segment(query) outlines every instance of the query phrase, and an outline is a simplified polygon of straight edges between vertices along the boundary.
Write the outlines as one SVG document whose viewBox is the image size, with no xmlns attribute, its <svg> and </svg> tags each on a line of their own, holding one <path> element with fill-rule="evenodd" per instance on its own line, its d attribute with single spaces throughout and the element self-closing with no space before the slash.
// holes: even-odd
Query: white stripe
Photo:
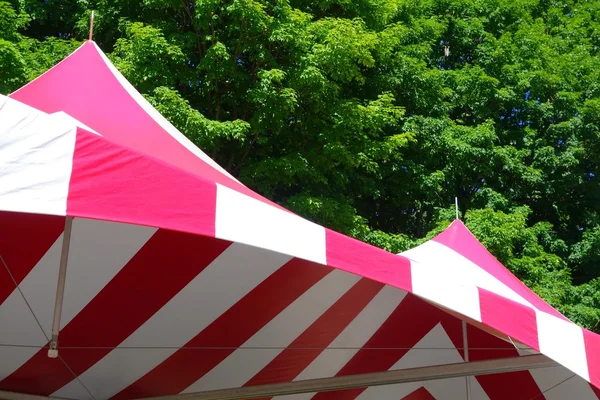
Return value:
<svg viewBox="0 0 600 400">
<path fill-rule="evenodd" d="M 488 396 L 479 382 L 476 377 L 470 377 L 471 395 L 471 400 L 490 400 L 489 396 Z M 435 384 L 431 386 L 427 386 L 432 389 L 431 390 L 432 395 L 436 393 L 439 397 L 437 398 L 443 398 L 441 395 L 443 388 L 440 388 L 440 386 Z M 464 386 L 465 382 L 463 378 L 456 379 Z"/>
<path fill-rule="evenodd" d="M 170 349 L 117 349 L 113 350 L 99 362 L 78 377 L 79 379 L 92 394 L 96 400 L 101 400 L 108 399 L 137 380 L 140 377 L 135 373 L 144 367 L 149 368 L 153 366 L 157 359 L 164 360 L 174 352 Z M 61 398 L 66 397 L 74 384 L 77 380 L 72 380 L 70 383 L 53 393 L 51 397 Z"/>
<path fill-rule="evenodd" d="M 88 391 L 84 388 L 80 381 L 75 379 L 61 389 L 61 394 L 60 398 L 63 399 L 86 400 L 91 400 L 93 399 L 90 395 Z"/>
<path fill-rule="evenodd" d="M 14 290 L 0 307 L 0 344 L 6 344 L 26 346 L 44 346 L 47 342 L 47 338 L 41 330 L 32 313 L 19 290 Z M 47 282 L 47 286 L 53 286 L 56 292 L 56 275 L 53 283 Z M 53 249 L 57 246 L 53 245 L 47 253 L 56 253 Z M 44 256 L 43 260 L 47 260 L 59 257 L 48 257 Z M 53 302 L 53 298 L 46 301 Z"/>
<path fill-rule="evenodd" d="M 537 369 L 529 371 L 537 385 L 544 394 L 545 400 L 562 400 L 567 398 L 571 398 L 585 400 L 598 400 L 587 382 L 582 378 L 576 375 L 568 369 L 562 366 L 549 368 Z M 515 345 L 520 355 L 540 354 L 538 352 L 516 341 Z M 570 345 L 566 343 L 562 345 L 568 349 Z"/>
<path fill-rule="evenodd" d="M 139 226 L 93 220 L 74 218 L 73 223 L 61 320 L 61 329 L 65 327 L 106 285 L 131 259 L 156 231 L 156 229 Z M 51 331 L 57 280 L 63 236 L 61 235 L 58 239 L 21 283 L 20 287 L 49 338 Z"/>
<path fill-rule="evenodd" d="M 411 267 L 412 293 L 413 293 L 429 301 L 461 314 L 477 321 L 481 321 L 481 314 L 478 290 L 476 286 L 468 282 L 462 282 L 456 277 L 451 276 L 451 272 L 452 268 L 448 268 L 448 272 L 441 272 L 439 266 L 428 263 L 422 264 L 411 258 Z"/>
<path fill-rule="evenodd" d="M 313 392 L 314 393 L 307 393 L 291 395 L 279 396 L 274 397 L 274 399 L 281 400 L 306 400 L 311 399 L 317 394 Z"/>
<path fill-rule="evenodd" d="M 395 370 L 453 363 L 462 362 L 463 360 L 444 330 L 439 323 L 434 328 L 423 337 L 414 347 L 416 348 L 409 351 L 388 370 Z M 411 393 L 423 385 L 422 383 L 410 383 L 412 384 L 388 385 L 384 386 L 367 388 L 357 399 L 368 399 L 372 398 L 385 399 L 396 399 L 401 398 Z M 449 398 L 466 398 L 464 380 L 461 388 L 457 392 L 455 385 L 448 385 L 450 380 L 445 380 L 448 394 L 453 393 Z"/>
<path fill-rule="evenodd" d="M 230 179 L 239 183 L 239 181 L 231 175 L 195 145 L 155 109 L 114 66 L 98 46 L 93 42 L 96 49 L 109 69 L 117 80 L 134 101 L 164 130 L 186 149 L 206 163 L 211 167 L 217 170 Z"/>
<path fill-rule="evenodd" d="M 534 308 L 534 306 L 501 281 L 462 255 L 443 244 L 433 241 L 428 242 L 402 253 L 402 255 L 418 262 L 419 268 L 426 269 L 426 273 L 430 275 L 430 280 L 435 280 L 446 283 L 459 280 L 461 284 L 478 287 L 492 292 L 501 296 L 532 308 Z"/>
<path fill-rule="evenodd" d="M 32 347 L 14 347 L 0 346 L 0 381 L 10 375 L 36 354 L 40 348 Z M 36 331 L 40 332 L 39 327 Z"/>
<path fill-rule="evenodd" d="M 463 362 L 462 357 L 446 333 L 441 324 L 437 324 L 430 332 L 421 339 L 418 343 L 389 369 L 396 370 Z M 466 399 L 466 387 L 464 378 L 448 379 L 434 381 L 372 387 L 365 390 L 357 399 L 363 400 L 367 399 L 396 400 L 408 395 L 423 386 L 437 399 Z M 490 400 L 476 380 L 471 380 L 473 400 Z"/>
<path fill-rule="evenodd" d="M 335 376 L 354 356 L 379 329 L 406 296 L 406 292 L 390 286 L 385 286 L 328 347 L 315 360 L 294 379 L 295 381 Z M 277 397 L 277 399 L 294 400 L 301 400 L 313 398 L 314 393 L 301 394 Z"/>
<path fill-rule="evenodd" d="M 74 318 L 129 260 L 150 237 L 156 229 L 98 221 L 74 219 L 61 324 L 61 328 Z M 45 328 L 47 337 L 50 335 L 63 234 L 62 233 L 21 283 L 20 288 L 40 323 Z M 43 346 L 48 342 L 19 292 L 15 290 L 0 307 L 0 344 L 9 344 Z M 28 349 L 13 357 L 0 357 L 1 372 L 5 373 L 14 371 L 26 361 L 23 354 L 31 354 L 32 350 Z"/>
<path fill-rule="evenodd" d="M 583 333 L 582 329 L 570 322 L 561 319 L 541 311 L 537 311 L 536 315 L 537 319 L 538 333 L 540 352 L 546 355 L 583 378 L 589 381 L 589 377 Z"/>
<path fill-rule="evenodd" d="M 0 346 L 0 379 L 4 378 L 19 368 L 35 354 L 38 350 L 46 344 L 48 340 L 41 329 L 19 290 L 15 289 L 0 306 L 0 345 L 35 346 L 33 347 L 21 347 L 17 348 Z M 58 265 L 60 254 L 60 245 L 62 238 L 62 233 L 34 268 L 38 268 L 41 263 L 54 263 Z M 56 274 L 52 282 L 46 282 L 47 285 L 53 287 L 54 294 L 56 290 Z M 47 301 L 52 302 L 53 297 Z"/>
<path fill-rule="evenodd" d="M 588 383 L 578 376 L 572 376 L 575 374 L 562 366 L 531 370 L 530 372 L 532 376 L 542 392 L 544 392 L 544 398 L 547 400 L 562 400 L 566 399 L 587 400 L 598 400 Z"/>
<path fill-rule="evenodd" d="M 9 375 L 20 367 L 43 346 L 47 343 L 47 339 L 43 334 L 40 328 L 18 289 L 14 290 L 4 302 L 0 306 L 0 345 L 8 345 L 37 346 L 35 347 L 23 347 L 17 348 L 0 346 L 0 380 Z"/>
<path fill-rule="evenodd" d="M 322 227 L 297 216 L 218 184 L 217 185 L 216 226 L 216 237 L 255 246 L 323 264 L 326 264 L 326 248 L 325 229 Z"/>
<path fill-rule="evenodd" d="M 406 296 L 406 292 L 386 285 L 328 347 L 332 347 L 325 350 L 304 370 L 294 380 L 303 380 L 335 376 L 379 329 Z"/>
<path fill-rule="evenodd" d="M 71 124 L 79 127 L 91 133 L 101 136 L 100 134 L 88 126 L 63 111 L 59 111 L 51 114 L 50 115 L 58 121 L 62 119 L 66 122 L 65 123 Z"/>
<path fill-rule="evenodd" d="M 238 349 L 213 369 L 185 390 L 184 393 L 223 388 L 242 386 L 252 378 L 266 366 L 301 334 L 355 284 L 361 278 L 338 270 L 334 270 L 327 275 L 303 294 L 247 341 Z"/>
<path fill-rule="evenodd" d="M 405 291 L 386 285 L 377 294 L 369 303 L 345 329 L 332 342 L 328 347 L 336 347 L 340 348 L 345 347 L 356 349 L 362 347 L 372 337 L 404 299 L 407 294 Z"/>
<path fill-rule="evenodd" d="M 528 346 L 517 341 L 513 340 L 511 340 L 511 344 L 517 349 L 519 355 L 521 356 L 528 355 L 539 354 L 539 352 Z"/>
<path fill-rule="evenodd" d="M 0 345 L 37 346 L 35 347 L 22 347 L 16 348 L 0 346 L 0 380 L 14 372 L 33 356 L 39 349 L 45 345 L 48 341 L 19 290 L 15 289 L 0 306 Z M 62 233 L 34 268 L 39 268 L 40 263 L 55 263 L 57 266 L 60 258 L 60 245 L 62 241 Z M 52 282 L 46 282 L 47 285 L 53 287 L 54 295 L 56 291 L 56 274 Z M 47 302 L 52 302 L 52 298 Z"/>
<path fill-rule="evenodd" d="M 118 347 L 171 347 L 165 350 L 156 351 L 116 349 L 111 352 L 79 377 L 97 399 L 108 398 L 119 392 L 143 376 L 166 359 L 210 324 L 274 272 L 290 260 L 291 257 L 235 243 L 229 247 L 163 307 L 130 336 L 121 343 Z M 61 392 L 57 391 L 54 396 L 60 397 Z"/>
<path fill-rule="evenodd" d="M 51 116 L 4 96 L 0 96 L 0 210 L 58 215 L 66 215 L 66 206 L 77 127 L 59 116 Z"/>
</svg>

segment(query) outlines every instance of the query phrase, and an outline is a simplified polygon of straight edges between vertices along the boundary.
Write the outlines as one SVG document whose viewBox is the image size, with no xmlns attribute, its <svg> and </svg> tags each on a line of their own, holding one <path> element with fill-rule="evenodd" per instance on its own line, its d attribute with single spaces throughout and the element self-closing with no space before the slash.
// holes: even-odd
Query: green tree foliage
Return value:
<svg viewBox="0 0 600 400">
<path fill-rule="evenodd" d="M 600 186 L 598 182 L 600 151 L 600 2 L 589 0 L 173 0 L 0 0 L 0 92 L 10 92 L 51 67 L 87 38 L 90 9 L 96 10 L 95 40 L 150 102 L 200 147 L 250 187 L 305 217 L 391 251 L 399 252 L 436 234 L 451 221 L 454 196 L 459 197 L 461 218 L 491 252 L 539 294 L 579 324 L 595 329 L 600 318 Z"/>
</svg>

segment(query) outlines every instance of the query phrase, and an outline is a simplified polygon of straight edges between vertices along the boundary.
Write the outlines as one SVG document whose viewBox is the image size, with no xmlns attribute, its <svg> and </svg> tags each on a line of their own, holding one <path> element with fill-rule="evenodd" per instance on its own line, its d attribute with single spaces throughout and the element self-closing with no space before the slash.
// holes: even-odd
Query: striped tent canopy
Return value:
<svg viewBox="0 0 600 400">
<path fill-rule="evenodd" d="M 92 40 L 87 42 L 54 68 L 0 102 L 0 398 L 53 397 L 75 399 L 193 398 L 370 399 L 502 400 L 565 399 L 600 399 L 600 337 L 576 326 L 532 292 L 495 259 L 458 220 L 436 238 L 398 256 L 357 241 L 303 219 L 274 204 L 241 184 L 191 143 L 163 117 L 119 73 Z"/>
</svg>

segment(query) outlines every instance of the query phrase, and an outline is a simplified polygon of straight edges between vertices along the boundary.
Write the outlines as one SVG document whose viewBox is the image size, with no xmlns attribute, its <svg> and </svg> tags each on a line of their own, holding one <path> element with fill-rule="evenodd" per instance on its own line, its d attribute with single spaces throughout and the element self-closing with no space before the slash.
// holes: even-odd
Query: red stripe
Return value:
<svg viewBox="0 0 600 400">
<path fill-rule="evenodd" d="M 216 193 L 216 186 L 214 182 L 210 182 L 148 156 L 112 143 L 100 136 L 78 129 L 67 206 L 67 215 L 157 227 L 210 236 L 215 237 Z"/>
<path fill-rule="evenodd" d="M 4 264 L 0 262 L 0 306 L 15 289 L 14 278 L 19 285 L 63 232 L 65 217 L 23 213 L 0 212 L 0 255 L 10 270 L 13 277 L 6 271 Z"/>
<path fill-rule="evenodd" d="M 478 288 L 479 294 L 482 323 L 491 327 L 539 351 L 539 347 L 536 315 L 534 310 L 523 305 L 510 300 L 484 289 Z"/>
<path fill-rule="evenodd" d="M 322 353 L 323 349 L 328 346 L 369 303 L 384 286 L 380 283 L 363 278 L 347 292 L 306 330 L 291 343 L 289 347 L 281 353 L 245 385 L 246 386 L 292 381 L 316 358 Z"/>
<path fill-rule="evenodd" d="M 195 382 L 216 366 L 257 332 L 307 290 L 329 273 L 331 269 L 317 264 L 297 259 L 293 259 L 275 272 L 179 350 L 140 379 L 116 395 L 112 399 L 125 399 L 167 395 L 179 393 Z M 189 349 L 200 347 L 222 348 L 220 349 Z"/>
<path fill-rule="evenodd" d="M 598 399 L 600 399 L 600 389 L 596 387 L 592 384 L 590 384 L 590 386 L 592 390 Z"/>
<path fill-rule="evenodd" d="M 584 329 L 583 332 L 585 349 L 586 353 L 590 382 L 595 386 L 595 392 L 600 399 L 600 390 L 596 389 L 596 388 L 600 388 L 600 336 L 596 334 Z"/>
<path fill-rule="evenodd" d="M 407 396 L 401 399 L 404 400 L 437 400 L 431 394 L 425 387 L 421 387 Z"/>
<path fill-rule="evenodd" d="M 361 349 L 340 371 L 337 376 L 376 372 L 387 371 L 429 332 L 441 321 L 445 321 L 451 317 L 447 314 L 409 293 L 386 321 L 365 345 L 365 349 Z M 328 393 L 319 393 L 312 399 L 334 399 L 339 400 L 354 399 L 366 389 L 353 389 L 344 391 Z M 371 350 L 367 348 L 401 348 L 397 350 Z"/>
<path fill-rule="evenodd" d="M 326 229 L 326 251 L 327 265 L 333 266 L 342 270 L 392 286 L 412 293 L 411 268 L 410 260 L 405 257 L 393 254 L 360 241 L 348 237 L 333 231 Z"/>
<path fill-rule="evenodd" d="M 228 247 L 230 243 L 210 238 L 163 230 L 159 230 L 114 278 L 102 290 L 60 333 L 61 356 L 75 374 L 79 375 L 100 360 L 143 324 Z M 49 395 L 71 381 L 74 377 L 66 371 L 57 369 L 57 361 L 49 358 L 46 350 L 40 350 L 36 355 L 15 372 L 0 383 L 0 388 L 4 390 Z M 75 350 L 67 347 L 107 347 L 107 349 L 91 350 Z"/>
<path fill-rule="evenodd" d="M 529 399 L 544 400 L 545 398 L 540 389 L 531 375 L 527 370 L 518 372 L 478 376 L 476 379 L 491 400 L 522 399 Z M 469 347 L 469 356 L 471 361 L 476 361 L 502 358 L 515 357 L 519 355 L 513 345 L 491 335 L 479 329 L 469 325 L 467 334 Z"/>
</svg>

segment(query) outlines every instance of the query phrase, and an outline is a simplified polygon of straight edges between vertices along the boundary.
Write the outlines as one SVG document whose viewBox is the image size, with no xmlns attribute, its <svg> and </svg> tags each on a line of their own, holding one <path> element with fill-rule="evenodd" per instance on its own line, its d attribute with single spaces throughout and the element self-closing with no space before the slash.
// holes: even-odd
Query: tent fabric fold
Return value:
<svg viewBox="0 0 600 400">
<path fill-rule="evenodd" d="M 558 367 L 471 378 L 472 400 L 517 399 L 600 399 L 600 337 L 573 324 L 518 280 L 485 249 L 460 221 L 455 221 L 439 236 L 398 256 L 350 238 L 306 220 L 261 197 L 232 177 L 165 120 L 121 75 L 94 42 L 89 41 L 55 67 L 8 97 L 0 99 L 0 390 L 76 399 L 129 399 L 461 362 L 465 359 L 463 321 L 468 321 L 467 340 L 470 361 L 542 353 L 558 363 Z M 466 399 L 464 377 L 445 380 L 294 396 L 289 398 L 382 399 Z M 47 358 L 65 218 L 74 217 L 73 221 L 57 359 Z"/>
</svg>

